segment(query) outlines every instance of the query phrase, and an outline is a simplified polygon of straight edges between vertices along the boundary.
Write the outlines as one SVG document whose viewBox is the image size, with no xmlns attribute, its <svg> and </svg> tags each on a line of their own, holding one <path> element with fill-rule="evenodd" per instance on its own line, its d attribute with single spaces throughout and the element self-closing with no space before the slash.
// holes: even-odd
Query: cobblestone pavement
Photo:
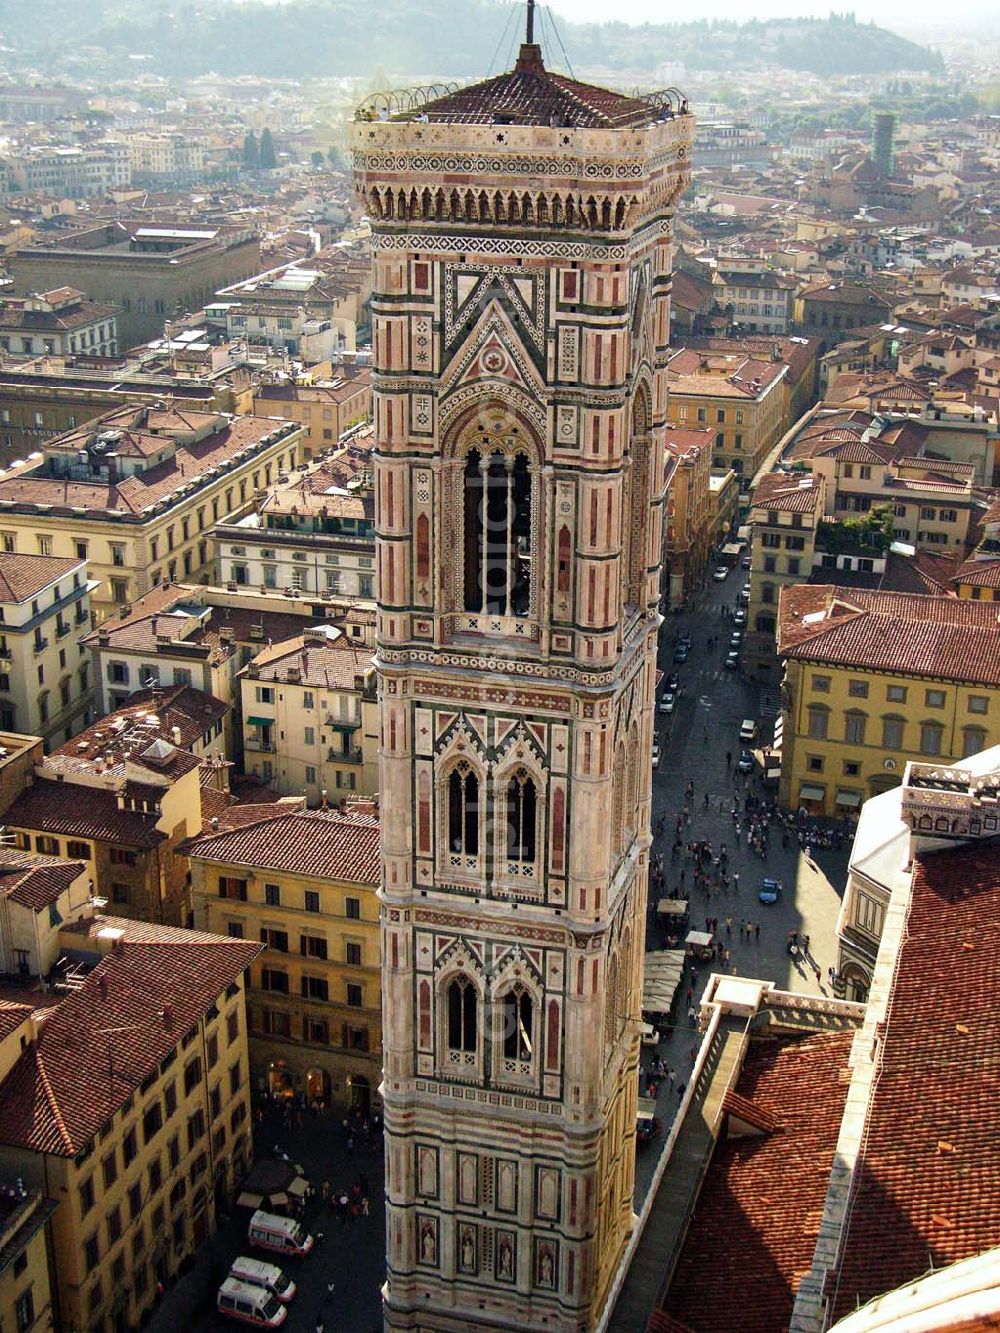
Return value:
<svg viewBox="0 0 1000 1333">
<path fill-rule="evenodd" d="M 835 925 L 846 876 L 849 835 L 839 849 L 817 850 L 808 862 L 796 841 L 783 848 L 779 829 L 773 826 L 766 863 L 736 838 L 730 811 L 735 798 L 741 804 L 747 790 L 764 797 L 759 758 L 749 787 L 727 767 L 727 751 L 735 764 L 740 752 L 739 730 L 742 719 L 751 717 L 760 724 L 759 745 L 772 740 L 778 691 L 748 683 L 723 667 L 734 626 L 721 612 L 733 612 L 746 574 L 734 569 L 724 584 L 709 583 L 690 612 L 669 616 L 660 631 L 660 665 L 665 674 L 676 670 L 681 682 L 680 702 L 672 718 L 656 717 L 663 759 L 653 777 L 653 827 L 662 816 L 666 828 L 652 848 L 664 856 L 665 882 L 661 895 L 689 898 L 691 929 L 704 929 L 706 916 L 719 917 L 719 935 L 731 950 L 730 970 L 795 991 L 833 996 L 827 980 L 828 968 L 836 963 Z M 686 970 L 671 1020 L 658 1051 L 643 1050 L 644 1067 L 658 1054 L 675 1070 L 674 1087 L 662 1080 L 656 1101 L 663 1136 L 639 1151 L 636 1187 L 637 1208 L 644 1197 L 679 1099 L 676 1088 L 686 1080 L 700 1038 L 687 1016 L 689 987 L 695 1005 L 711 973 L 722 969 L 721 964 L 707 962 Z M 740 874 L 739 889 L 707 896 L 692 887 L 692 864 L 670 859 L 676 820 L 683 810 L 688 781 L 696 788 L 682 841 L 726 842 L 730 871 Z M 664 948 L 664 932 L 655 918 L 657 891 L 651 883 L 647 913 L 647 949 Z M 819 971 L 786 953 L 788 932 L 794 928 L 810 939 L 810 953 Z M 757 898 L 764 874 L 781 879 L 785 889 L 779 903 L 766 907 Z M 685 632 L 692 636 L 691 654 L 684 665 L 672 663 L 674 643 Z M 746 943 L 739 929 L 742 920 L 760 924 L 759 938 Z M 730 932 L 724 923 L 727 916 L 734 918 Z"/>
</svg>

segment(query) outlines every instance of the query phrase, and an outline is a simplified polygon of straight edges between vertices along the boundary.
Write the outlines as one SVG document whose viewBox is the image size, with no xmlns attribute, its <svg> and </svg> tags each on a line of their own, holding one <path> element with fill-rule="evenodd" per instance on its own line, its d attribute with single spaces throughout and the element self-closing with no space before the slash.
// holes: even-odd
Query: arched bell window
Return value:
<svg viewBox="0 0 1000 1333">
<path fill-rule="evenodd" d="M 525 616 L 530 612 L 532 585 L 531 525 L 532 513 L 532 482 L 527 452 L 482 451 L 473 447 L 466 456 L 463 479 L 464 531 L 464 609 L 504 616 Z"/>
<path fill-rule="evenodd" d="M 507 856 L 509 860 L 533 865 L 536 855 L 537 819 L 537 794 L 534 781 L 525 770 L 520 769 L 508 780 L 506 794 L 507 816 Z"/>
<path fill-rule="evenodd" d="M 477 776 L 467 764 L 461 764 L 451 771 L 448 781 L 448 843 L 450 851 L 470 856 L 479 855 L 479 781 Z"/>
<path fill-rule="evenodd" d="M 505 993 L 502 1000 L 503 1038 L 503 1053 L 505 1059 L 527 1063 L 533 1058 L 533 1002 L 530 993 L 522 985 L 516 985 Z"/>
<path fill-rule="evenodd" d="M 469 978 L 463 974 L 454 978 L 447 987 L 447 1041 L 450 1049 L 465 1052 L 475 1052 L 477 1048 L 478 1030 L 478 995 L 475 987 Z"/>
</svg>

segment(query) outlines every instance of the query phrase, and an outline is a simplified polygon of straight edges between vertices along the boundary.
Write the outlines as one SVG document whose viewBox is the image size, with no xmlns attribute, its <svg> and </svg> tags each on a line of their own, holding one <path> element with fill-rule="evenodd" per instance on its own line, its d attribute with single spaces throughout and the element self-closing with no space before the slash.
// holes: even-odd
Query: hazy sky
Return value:
<svg viewBox="0 0 1000 1333">
<path fill-rule="evenodd" d="M 619 0 L 614 4 L 602 0 L 549 0 L 552 9 L 558 16 L 583 21 L 604 21 L 615 19 L 627 22 L 650 22 L 688 21 L 698 18 L 732 18 L 744 21 L 751 17 L 760 19 L 789 16 L 810 16 L 824 17 L 831 11 L 852 11 L 863 21 L 871 20 L 901 32 L 909 21 L 942 21 L 946 13 L 950 18 L 997 16 L 996 0 L 957 0 L 944 11 L 938 0 L 910 0 L 904 5 L 895 0 L 761 0 L 750 10 L 732 0 L 702 0 L 694 7 L 675 8 L 659 0 Z"/>
</svg>

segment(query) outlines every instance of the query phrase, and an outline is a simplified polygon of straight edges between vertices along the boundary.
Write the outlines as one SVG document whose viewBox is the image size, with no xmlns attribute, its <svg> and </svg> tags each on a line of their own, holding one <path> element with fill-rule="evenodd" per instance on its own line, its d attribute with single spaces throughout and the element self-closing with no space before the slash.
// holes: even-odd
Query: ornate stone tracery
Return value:
<svg viewBox="0 0 1000 1333">
<path fill-rule="evenodd" d="M 394 575 L 379 611 L 378 661 L 384 717 L 381 768 L 385 924 L 400 960 L 385 976 L 385 1124 L 390 1159 L 386 1328 L 464 1333 L 488 1320 L 541 1333 L 595 1325 L 630 1229 L 640 975 L 635 953 L 644 923 L 662 466 L 673 206 L 685 184 L 692 122 L 674 106 L 626 99 L 626 123 L 598 128 L 405 119 L 356 126 L 354 168 L 373 231 L 378 493 L 407 499 L 376 520 Z M 540 55 L 525 47 L 520 58 L 545 78 Z"/>
</svg>

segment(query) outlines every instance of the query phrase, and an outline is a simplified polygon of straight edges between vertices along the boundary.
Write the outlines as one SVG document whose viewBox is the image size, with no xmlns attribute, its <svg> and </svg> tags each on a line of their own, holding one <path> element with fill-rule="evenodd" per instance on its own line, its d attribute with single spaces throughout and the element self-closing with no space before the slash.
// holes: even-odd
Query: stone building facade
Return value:
<svg viewBox="0 0 1000 1333">
<path fill-rule="evenodd" d="M 353 131 L 356 184 L 373 224 L 378 671 L 381 697 L 382 929 L 387 1212 L 387 1329 L 590 1329 L 598 1322 L 632 1225 L 639 1019 L 650 828 L 650 774 L 660 574 L 673 209 L 688 180 L 693 121 L 679 98 L 629 98 L 548 73 L 529 35 L 513 72 L 425 103 L 401 99 L 360 109 Z"/>
</svg>

